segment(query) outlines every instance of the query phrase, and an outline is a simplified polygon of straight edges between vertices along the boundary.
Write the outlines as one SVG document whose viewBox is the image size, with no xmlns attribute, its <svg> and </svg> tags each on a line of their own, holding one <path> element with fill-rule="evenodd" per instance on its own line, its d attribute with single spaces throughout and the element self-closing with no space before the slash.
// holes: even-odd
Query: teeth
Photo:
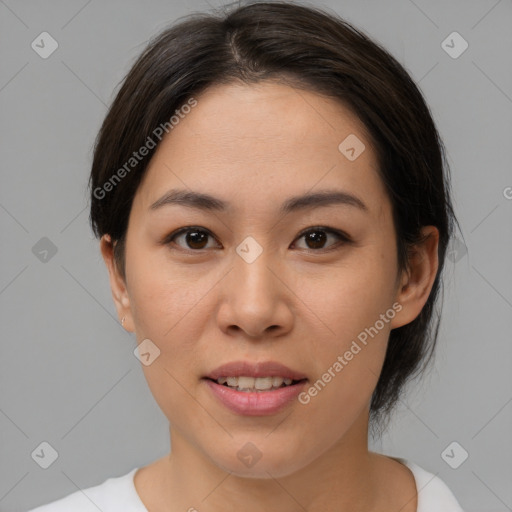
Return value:
<svg viewBox="0 0 512 512">
<path fill-rule="evenodd" d="M 279 377 L 272 377 L 272 385 L 275 387 L 279 387 L 283 384 L 284 380 L 283 378 Z"/>
<path fill-rule="evenodd" d="M 254 387 L 258 390 L 267 390 L 272 388 L 273 384 L 273 378 L 271 377 L 266 377 L 262 378 L 255 378 L 254 381 Z M 241 386 L 240 381 L 239 384 Z"/>
<path fill-rule="evenodd" d="M 234 377 L 229 377 L 228 376 L 227 381 L 228 386 L 237 386 L 238 384 L 238 378 Z"/>
<path fill-rule="evenodd" d="M 237 389 L 239 391 L 266 391 L 280 388 L 283 384 L 287 386 L 292 384 L 292 379 L 275 376 L 252 378 L 254 377 L 243 376 L 238 377 L 221 377 L 217 379 L 217 383 L 221 384 L 227 384 L 229 387 Z"/>
<path fill-rule="evenodd" d="M 255 387 L 255 383 L 256 379 L 252 377 L 245 377 L 241 376 L 236 379 L 238 382 L 238 388 L 241 389 L 254 389 Z M 230 379 L 228 379 L 228 385 L 230 385 L 229 382 Z"/>
</svg>

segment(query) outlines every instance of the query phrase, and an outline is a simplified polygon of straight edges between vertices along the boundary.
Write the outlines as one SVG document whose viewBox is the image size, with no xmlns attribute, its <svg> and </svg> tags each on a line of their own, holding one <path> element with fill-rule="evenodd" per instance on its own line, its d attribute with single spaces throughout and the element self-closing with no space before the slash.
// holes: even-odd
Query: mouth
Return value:
<svg viewBox="0 0 512 512">
<path fill-rule="evenodd" d="M 266 362 L 254 363 L 243 361 L 237 361 L 220 366 L 203 378 L 216 400 L 236 414 L 248 416 L 261 416 L 275 414 L 281 411 L 286 407 L 291 405 L 303 388 L 308 380 L 305 375 L 276 362 Z"/>
<path fill-rule="evenodd" d="M 298 384 L 306 381 L 308 379 L 299 379 L 297 380 L 280 376 L 253 377 L 247 376 L 234 376 L 224 377 L 224 376 L 214 380 L 207 377 L 206 379 L 221 385 L 237 391 L 249 393 L 250 392 L 264 392 L 273 391 Z"/>
</svg>

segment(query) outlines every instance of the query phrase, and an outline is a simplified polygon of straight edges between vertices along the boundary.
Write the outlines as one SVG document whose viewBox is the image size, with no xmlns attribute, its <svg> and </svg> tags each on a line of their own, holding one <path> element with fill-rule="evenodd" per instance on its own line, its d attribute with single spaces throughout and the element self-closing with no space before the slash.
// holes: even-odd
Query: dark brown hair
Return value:
<svg viewBox="0 0 512 512">
<path fill-rule="evenodd" d="M 157 127 L 171 128 L 169 121 L 181 107 L 210 86 L 238 81 L 249 84 L 264 80 L 277 80 L 333 98 L 349 107 L 364 124 L 380 165 L 379 172 L 391 200 L 397 240 L 397 253 L 400 270 L 407 269 L 409 249 L 420 240 L 420 228 L 429 225 L 437 226 L 440 234 L 438 254 L 439 269 L 428 300 L 418 317 L 409 324 L 392 330 L 382 371 L 371 401 L 371 421 L 386 419 L 396 403 L 406 380 L 423 371 L 431 358 L 438 335 L 440 315 L 434 310 L 440 289 L 445 253 L 456 221 L 450 198 L 449 170 L 444 147 L 422 94 L 407 72 L 384 48 L 335 14 L 312 7 L 279 2 L 252 2 L 218 14 L 194 13 L 154 37 L 127 74 L 110 108 L 96 139 L 89 185 L 91 196 L 90 222 L 96 237 L 109 233 L 113 241 L 116 264 L 124 277 L 124 243 L 132 201 L 154 151 L 154 147 L 134 165 L 133 152 L 153 141 Z"/>
</svg>

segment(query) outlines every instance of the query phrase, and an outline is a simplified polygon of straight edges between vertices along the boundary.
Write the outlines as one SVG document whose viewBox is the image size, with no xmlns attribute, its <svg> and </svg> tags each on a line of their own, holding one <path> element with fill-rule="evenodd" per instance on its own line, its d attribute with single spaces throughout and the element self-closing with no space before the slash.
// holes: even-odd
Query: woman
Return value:
<svg viewBox="0 0 512 512">
<path fill-rule="evenodd" d="M 428 363 L 438 335 L 433 310 L 438 298 L 446 249 L 455 223 L 443 146 L 422 95 L 405 70 L 389 53 L 345 21 L 317 9 L 280 2 L 247 4 L 221 17 L 197 14 L 164 31 L 152 41 L 128 73 L 97 137 L 91 175 L 91 223 L 108 269 L 114 302 L 125 330 L 135 333 L 139 355 L 149 387 L 170 425 L 171 454 L 143 467 L 34 510 L 44 512 L 65 510 L 142 511 L 306 511 L 335 510 L 425 512 L 463 510 L 443 481 L 407 459 L 390 457 L 368 451 L 368 431 L 381 432 L 406 382 Z"/>
</svg>

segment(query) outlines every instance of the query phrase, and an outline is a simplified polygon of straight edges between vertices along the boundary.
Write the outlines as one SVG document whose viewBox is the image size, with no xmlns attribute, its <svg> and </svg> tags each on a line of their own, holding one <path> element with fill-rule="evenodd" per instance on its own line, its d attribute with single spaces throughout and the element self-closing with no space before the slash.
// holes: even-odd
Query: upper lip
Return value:
<svg viewBox="0 0 512 512">
<path fill-rule="evenodd" d="M 259 362 L 257 363 L 245 361 L 234 361 L 221 365 L 205 376 L 215 381 L 221 377 L 236 377 L 245 376 L 257 378 L 258 377 L 266 377 L 273 376 L 287 378 L 294 380 L 299 380 L 306 379 L 306 376 L 300 372 L 293 370 L 278 362 L 272 361 Z"/>
</svg>

